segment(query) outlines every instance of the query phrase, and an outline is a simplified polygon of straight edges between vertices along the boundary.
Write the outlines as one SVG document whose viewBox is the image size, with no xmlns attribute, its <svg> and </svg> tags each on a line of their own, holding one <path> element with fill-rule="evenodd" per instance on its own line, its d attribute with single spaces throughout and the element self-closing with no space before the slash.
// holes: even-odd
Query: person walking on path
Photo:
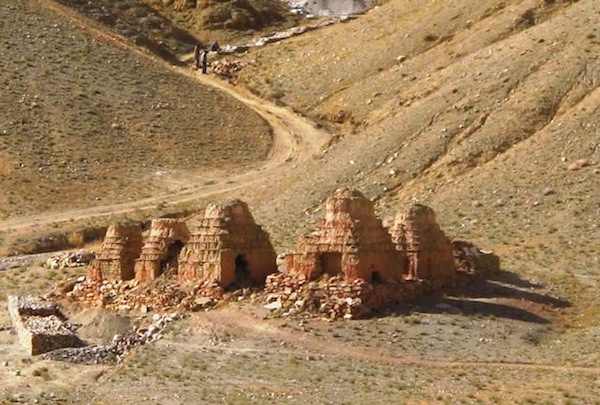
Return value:
<svg viewBox="0 0 600 405">
<path fill-rule="evenodd" d="M 199 42 L 195 44 L 194 51 L 194 63 L 195 69 L 199 69 L 201 61 L 200 58 L 202 50 L 201 44 Z"/>
<path fill-rule="evenodd" d="M 208 63 L 207 59 L 208 55 L 208 51 L 206 50 L 202 50 L 200 54 L 200 61 L 202 68 L 202 72 L 203 74 L 207 74 L 207 63 Z"/>
</svg>

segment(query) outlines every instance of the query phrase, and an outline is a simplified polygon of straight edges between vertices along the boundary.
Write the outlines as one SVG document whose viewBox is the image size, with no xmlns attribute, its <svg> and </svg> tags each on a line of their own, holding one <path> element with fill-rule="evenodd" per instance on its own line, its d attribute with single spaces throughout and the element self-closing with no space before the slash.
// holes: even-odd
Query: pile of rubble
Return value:
<svg viewBox="0 0 600 405">
<path fill-rule="evenodd" d="M 52 269 L 61 269 L 69 267 L 77 267 L 84 266 L 88 264 L 94 260 L 95 256 L 94 252 L 88 251 L 80 250 L 75 252 L 65 253 L 60 254 L 49 257 L 46 261 L 46 267 Z"/>
<path fill-rule="evenodd" d="M 67 348 L 55 350 L 42 356 L 44 359 L 59 360 L 73 363 L 90 364 L 108 364 L 122 361 L 128 352 L 134 348 L 160 339 L 164 336 L 163 333 L 168 324 L 183 317 L 177 313 L 162 315 L 154 314 L 152 318 L 152 323 L 148 326 L 138 328 L 135 332 L 124 335 L 115 335 L 112 341 L 109 345 L 97 345 L 78 348 Z"/>
<path fill-rule="evenodd" d="M 133 310 L 143 313 L 154 311 L 196 311 L 208 308 L 223 300 L 225 291 L 216 281 L 209 281 L 184 290 L 184 286 L 173 280 L 165 280 L 147 285 L 140 286 L 136 280 L 124 281 L 96 281 L 80 277 L 71 290 L 64 293 L 56 292 L 52 295 L 58 298 L 65 297 L 83 306 L 88 307 L 100 306 L 110 310 L 122 312 L 129 312 Z"/>
<path fill-rule="evenodd" d="M 232 77 L 233 74 L 241 71 L 244 65 L 240 60 L 233 60 L 226 58 L 219 60 L 217 60 L 211 63 L 212 72 L 218 75 L 226 77 Z"/>
<path fill-rule="evenodd" d="M 362 315 L 367 311 L 363 304 L 365 295 L 367 294 L 368 285 L 363 279 L 356 279 L 351 282 L 345 282 L 341 276 L 330 277 L 326 275 L 315 281 L 310 281 L 303 275 L 296 276 L 281 273 L 271 275 L 267 277 L 265 288 L 265 299 L 267 303 L 264 307 L 270 310 L 276 315 L 290 316 L 297 315 L 312 317 L 319 316 L 332 320 L 340 318 L 349 319 Z"/>
<path fill-rule="evenodd" d="M 456 239 L 451 242 L 452 244 L 454 260 L 456 264 L 456 269 L 459 275 L 460 274 L 478 275 L 476 276 L 486 277 L 495 272 L 500 271 L 500 258 L 491 251 L 485 251 L 480 249 L 471 242 Z"/>
</svg>

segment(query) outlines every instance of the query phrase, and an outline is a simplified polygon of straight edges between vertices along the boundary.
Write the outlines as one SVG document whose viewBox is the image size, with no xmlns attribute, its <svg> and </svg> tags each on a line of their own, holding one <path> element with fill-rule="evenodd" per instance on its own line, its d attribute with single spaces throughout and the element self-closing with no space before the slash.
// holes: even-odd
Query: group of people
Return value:
<svg viewBox="0 0 600 405">
<path fill-rule="evenodd" d="M 215 41 L 209 48 L 203 48 L 200 42 L 195 45 L 194 52 L 194 61 L 196 69 L 202 69 L 202 73 L 205 74 L 207 73 L 208 61 L 208 53 L 212 51 L 215 52 L 219 51 L 220 49 L 219 43 Z"/>
</svg>

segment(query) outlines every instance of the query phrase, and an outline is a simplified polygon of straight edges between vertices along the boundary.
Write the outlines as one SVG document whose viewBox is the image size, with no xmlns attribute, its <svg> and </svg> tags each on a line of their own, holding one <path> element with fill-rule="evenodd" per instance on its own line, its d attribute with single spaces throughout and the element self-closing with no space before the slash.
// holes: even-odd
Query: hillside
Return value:
<svg viewBox="0 0 600 405">
<path fill-rule="evenodd" d="M 229 171 L 240 170 L 266 158 L 272 144 L 271 130 L 263 119 L 241 103 L 175 72 L 165 64 L 136 52 L 109 37 L 97 38 L 81 30 L 77 24 L 46 12 L 37 5 L 26 2 L 17 4 L 3 4 L 0 11 L 2 18 L 2 57 L 0 79 L 3 90 L 0 95 L 0 218 L 4 219 L 28 214 L 133 200 L 160 192 L 174 191 L 181 187 L 181 183 L 162 181 L 166 174 L 188 175 L 200 182 L 211 180 L 207 172 L 225 168 Z"/>
<path fill-rule="evenodd" d="M 287 250 L 323 216 L 322 200 L 338 187 L 358 188 L 377 203 L 378 214 L 388 218 L 417 200 L 432 206 L 446 235 L 470 240 L 501 257 L 502 271 L 465 288 L 377 311 L 372 318 L 330 322 L 322 318 L 271 317 L 250 291 L 231 293 L 230 300 L 209 311 L 193 312 L 160 332 L 162 340 L 136 348 L 123 363 L 112 366 L 71 364 L 24 356 L 8 324 L 4 296 L 42 292 L 66 277 L 86 274 L 86 267 L 54 271 L 41 266 L 37 256 L 28 265 L 0 271 L 0 348 L 5 371 L 0 374 L 0 401 L 88 403 L 288 403 L 292 404 L 391 403 L 597 403 L 600 392 L 600 357 L 596 346 L 600 333 L 600 122 L 600 3 L 596 0 L 387 0 L 364 15 L 227 58 L 240 60 L 244 68 L 227 83 L 213 74 L 203 75 L 176 59 L 189 51 L 189 38 L 204 32 L 193 1 L 132 1 L 25 0 L 0 5 L 2 60 L 0 64 L 0 252 L 41 236 L 107 224 L 116 216 L 138 219 L 178 209 L 199 210 L 208 202 L 239 198 L 248 202 L 257 223 L 269 232 L 278 254 Z M 148 322 L 153 313 L 125 313 L 122 319 L 100 308 L 96 314 L 77 317 L 90 340 L 111 340 L 111 325 Z M 224 25 L 205 31 L 212 39 L 254 35 L 252 30 L 234 34 Z M 275 27 L 257 27 L 257 36 Z M 73 304 L 66 309 L 74 316 L 78 310 Z"/>
<path fill-rule="evenodd" d="M 279 203 L 286 213 L 298 213 L 336 187 L 349 184 L 359 188 L 378 200 L 381 211 L 388 214 L 416 199 L 433 205 L 452 232 L 460 236 L 475 238 L 510 255 L 523 256 L 523 244 L 530 250 L 541 248 L 539 270 L 552 262 L 562 269 L 574 266 L 598 270 L 600 230 L 597 218 L 600 180 L 599 91 L 600 5 L 594 1 L 562 2 L 519 1 L 441 2 L 398 1 L 388 2 L 359 19 L 288 41 L 283 45 L 265 48 L 251 55 L 259 67 L 243 71 L 238 79 L 258 93 L 284 95 L 277 100 L 333 126 L 341 140 L 316 162 L 310 175 L 283 183 L 288 192 L 275 193 L 283 197 L 305 195 L 299 204 Z"/>
</svg>

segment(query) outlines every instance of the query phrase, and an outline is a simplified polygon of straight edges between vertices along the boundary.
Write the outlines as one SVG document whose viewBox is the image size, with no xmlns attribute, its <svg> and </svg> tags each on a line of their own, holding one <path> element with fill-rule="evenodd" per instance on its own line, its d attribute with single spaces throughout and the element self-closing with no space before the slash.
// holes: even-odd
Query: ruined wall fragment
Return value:
<svg viewBox="0 0 600 405">
<path fill-rule="evenodd" d="M 338 189 L 325 201 L 325 218 L 321 222 L 318 230 L 301 238 L 297 244 L 294 253 L 285 257 L 285 266 L 291 273 L 303 275 L 310 279 L 316 279 L 325 273 L 334 276 L 342 275 L 345 281 L 350 282 L 358 278 L 375 283 L 396 283 L 402 281 L 403 267 L 398 253 L 393 245 L 389 234 L 375 214 L 373 203 L 356 190 Z"/>
<path fill-rule="evenodd" d="M 180 280 L 206 281 L 211 280 L 217 281 L 224 288 L 236 282 L 240 285 L 257 284 L 263 284 L 267 275 L 276 272 L 276 255 L 267 233 L 256 223 L 245 201 L 235 200 L 225 205 L 211 204 L 206 208 L 204 217 L 199 220 L 188 244 L 182 252 L 181 259 L 181 270 L 179 274 Z"/>
<path fill-rule="evenodd" d="M 453 253 L 455 262 L 456 270 L 466 273 L 485 277 L 495 272 L 500 271 L 500 258 L 492 252 L 481 250 L 471 242 L 460 240 L 453 240 L 452 243 Z"/>
<path fill-rule="evenodd" d="M 134 270 L 135 260 L 140 256 L 143 243 L 142 240 L 142 231 L 140 225 L 122 224 L 109 225 L 106 235 L 101 247 L 100 252 L 96 258 L 92 263 L 90 270 L 90 279 L 98 281 L 103 280 L 129 280 L 134 278 L 135 274 Z"/>
<path fill-rule="evenodd" d="M 25 297 L 17 296 L 8 296 L 8 310 L 14 327 L 19 337 L 20 343 L 30 355 L 36 355 L 60 348 L 69 347 L 76 347 L 82 344 L 81 340 L 69 329 L 68 329 L 56 304 L 53 302 L 30 296 Z"/>
</svg>

